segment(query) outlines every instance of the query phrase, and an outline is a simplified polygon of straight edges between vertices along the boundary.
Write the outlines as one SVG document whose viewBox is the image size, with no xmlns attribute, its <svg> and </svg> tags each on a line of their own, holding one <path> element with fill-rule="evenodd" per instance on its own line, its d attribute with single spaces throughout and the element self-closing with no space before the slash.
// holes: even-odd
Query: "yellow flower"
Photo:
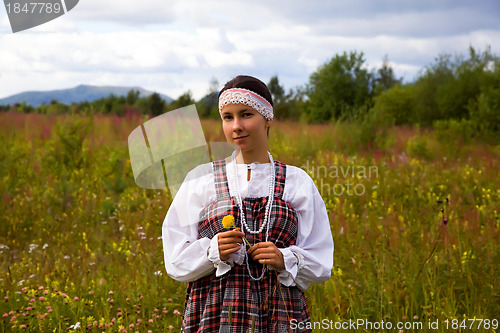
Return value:
<svg viewBox="0 0 500 333">
<path fill-rule="evenodd" d="M 232 215 L 226 215 L 222 220 L 222 226 L 227 229 L 234 226 L 234 216 Z"/>
<path fill-rule="evenodd" d="M 235 227 L 235 229 L 239 230 L 239 228 L 236 228 L 234 224 L 234 216 L 230 214 L 225 216 L 224 217 L 222 220 L 222 224 L 223 228 L 227 229 L 233 227 Z M 250 243 L 248 241 L 245 237 L 242 237 L 244 241 L 248 244 L 249 247 L 251 247 Z"/>
</svg>

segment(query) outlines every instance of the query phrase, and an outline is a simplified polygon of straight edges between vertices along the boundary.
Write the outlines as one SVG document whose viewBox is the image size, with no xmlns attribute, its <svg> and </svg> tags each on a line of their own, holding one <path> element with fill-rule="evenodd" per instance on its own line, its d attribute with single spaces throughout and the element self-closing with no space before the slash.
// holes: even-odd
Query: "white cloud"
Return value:
<svg viewBox="0 0 500 333">
<path fill-rule="evenodd" d="M 145 0 L 137 1 L 109 0 L 104 1 L 98 0 L 81 0 L 75 8 L 69 12 L 76 20 L 97 21 L 102 21 L 118 23 L 131 26 L 137 25 L 154 24 L 162 24 L 170 22 L 175 18 L 175 1 L 169 1 Z"/>
<path fill-rule="evenodd" d="M 216 0 L 170 1 L 143 0 L 139 2 L 111 0 L 106 1 L 82 0 L 71 12 L 55 20 L 22 33 L 11 34 L 7 16 L 0 11 L 0 30 L 6 30 L 0 37 L 0 98 L 26 90 L 42 90 L 66 88 L 82 84 L 140 86 L 163 93 L 175 98 L 190 89 L 197 99 L 207 92 L 209 80 L 214 77 L 222 83 L 241 73 L 254 75 L 267 82 L 271 76 L 278 75 L 282 84 L 287 88 L 305 84 L 313 70 L 336 54 L 352 51 L 364 52 L 368 68 L 378 67 L 385 54 L 393 64 L 397 75 L 411 81 L 420 69 L 441 53 L 466 53 L 469 45 L 482 50 L 490 44 L 494 53 L 500 51 L 500 21 L 495 18 L 496 1 L 478 1 L 473 4 L 466 1 L 423 1 L 416 4 L 387 0 L 371 4 L 358 0 L 348 1 L 296 0 L 271 2 L 260 0 L 250 3 L 238 0 L 222 3 Z"/>
</svg>

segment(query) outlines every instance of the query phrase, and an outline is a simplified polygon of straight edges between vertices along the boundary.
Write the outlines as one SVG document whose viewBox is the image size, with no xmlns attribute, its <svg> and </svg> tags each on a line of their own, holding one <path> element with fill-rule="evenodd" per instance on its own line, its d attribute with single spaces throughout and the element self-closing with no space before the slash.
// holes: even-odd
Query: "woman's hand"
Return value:
<svg viewBox="0 0 500 333">
<path fill-rule="evenodd" d="M 232 229 L 232 230 L 224 232 L 218 233 L 218 247 L 220 260 L 225 261 L 229 259 L 229 255 L 236 252 L 240 249 L 243 242 L 242 238 L 245 234 L 236 229 Z"/>
<path fill-rule="evenodd" d="M 253 245 L 248 251 L 254 260 L 258 260 L 260 264 L 266 265 L 270 265 L 279 271 L 283 270 L 285 268 L 283 255 L 279 249 L 278 249 L 274 243 L 270 242 L 263 242 Z"/>
</svg>

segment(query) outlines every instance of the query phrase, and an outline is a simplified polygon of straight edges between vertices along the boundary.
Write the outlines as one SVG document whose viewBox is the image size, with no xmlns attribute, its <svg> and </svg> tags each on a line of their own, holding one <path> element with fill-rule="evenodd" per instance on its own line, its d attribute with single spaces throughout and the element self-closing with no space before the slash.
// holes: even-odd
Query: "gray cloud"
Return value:
<svg viewBox="0 0 500 333">
<path fill-rule="evenodd" d="M 305 84 L 313 70 L 336 54 L 355 50 L 364 52 L 368 67 L 373 68 L 380 65 L 384 55 L 388 55 L 398 75 L 412 81 L 419 69 L 431 63 L 440 53 L 466 53 L 469 45 L 483 49 L 489 44 L 497 54 L 500 50 L 500 21 L 496 17 L 500 11 L 500 1 L 413 1 L 311 0 L 269 1 L 259 0 L 252 2 L 238 0 L 223 2 L 212 0 L 171 1 L 143 0 L 139 2 L 112 0 L 84 0 L 68 14 L 30 33 L 16 35 L 0 34 L 0 97 L 25 90 L 64 88 L 83 83 L 137 85 L 175 97 L 190 89 L 197 99 L 207 92 L 209 79 L 216 77 L 221 84 L 240 73 L 255 75 L 266 81 L 275 74 L 287 88 Z M 0 28 L 7 27 L 6 15 L 0 12 Z M 48 73 L 55 73 L 49 83 L 44 77 Z M 51 34 L 39 33 L 45 29 L 55 32 Z M 30 52 L 25 52 L 26 45 L 30 45 Z"/>
</svg>

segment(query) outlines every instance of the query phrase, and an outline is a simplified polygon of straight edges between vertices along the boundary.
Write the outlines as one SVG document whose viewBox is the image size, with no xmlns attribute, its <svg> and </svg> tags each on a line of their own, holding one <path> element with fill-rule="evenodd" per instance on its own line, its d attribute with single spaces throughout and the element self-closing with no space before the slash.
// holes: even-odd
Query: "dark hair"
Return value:
<svg viewBox="0 0 500 333">
<path fill-rule="evenodd" d="M 247 89 L 263 97 L 273 106 L 272 96 L 266 84 L 258 79 L 254 77 L 245 75 L 240 75 L 227 82 L 219 93 L 219 97 L 226 90 L 233 88 L 240 88 Z"/>
</svg>

